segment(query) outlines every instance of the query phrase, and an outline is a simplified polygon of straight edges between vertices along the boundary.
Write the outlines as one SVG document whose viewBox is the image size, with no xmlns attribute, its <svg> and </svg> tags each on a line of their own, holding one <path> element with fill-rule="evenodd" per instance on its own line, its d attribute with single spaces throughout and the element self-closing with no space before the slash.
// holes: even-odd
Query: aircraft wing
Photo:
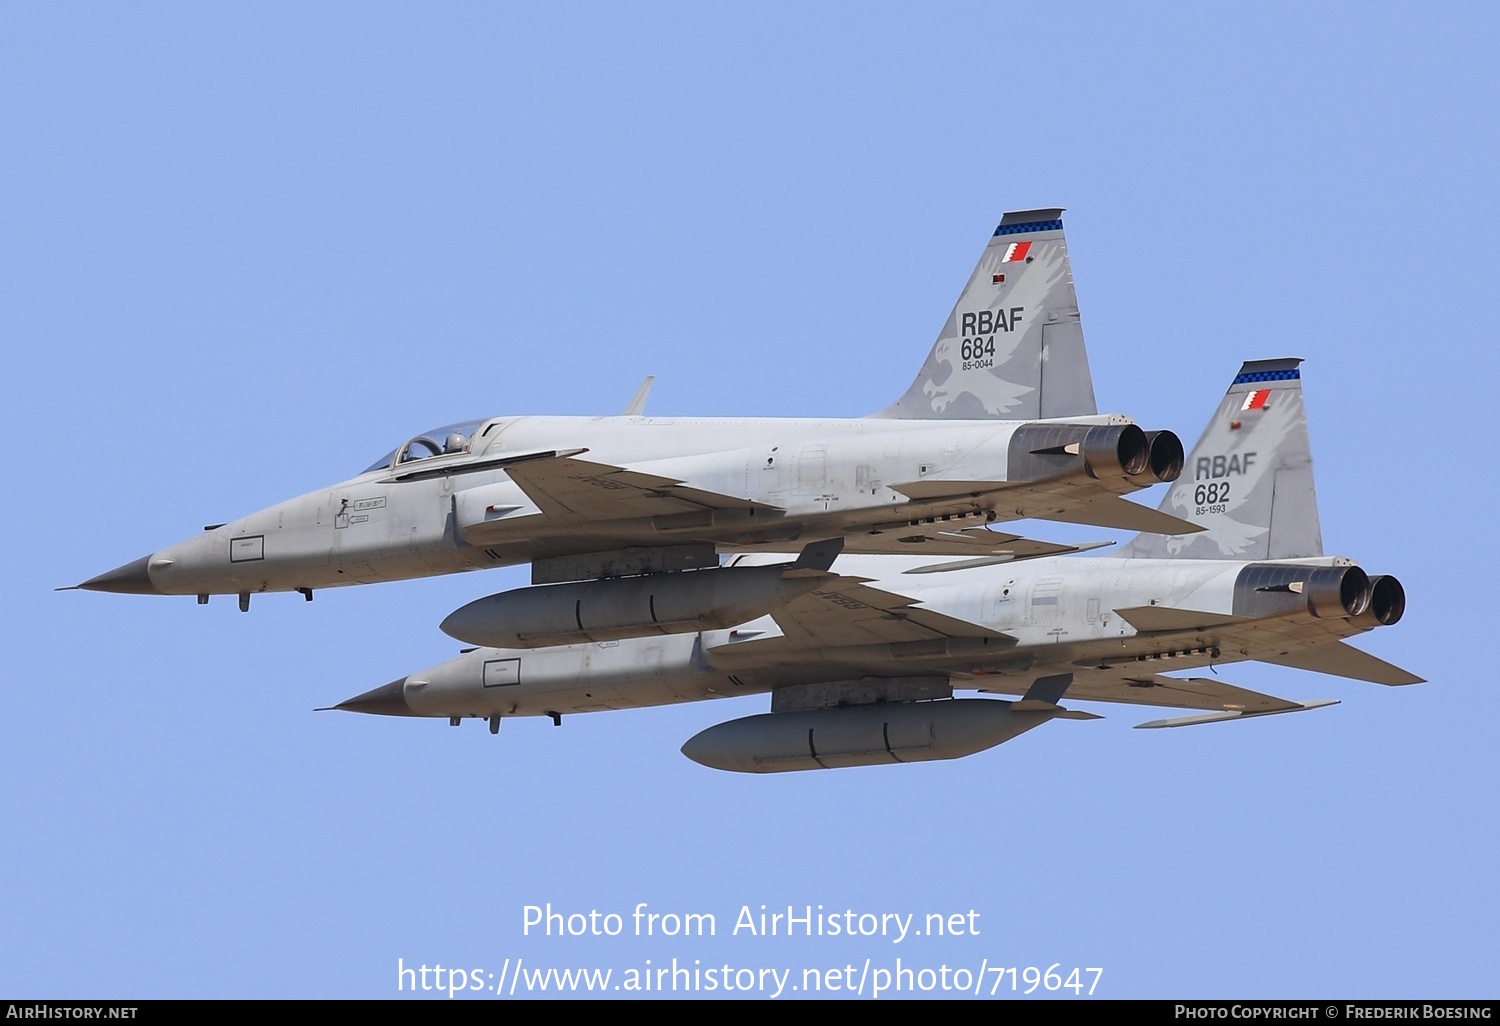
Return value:
<svg viewBox="0 0 1500 1026">
<path fill-rule="evenodd" d="M 505 467 L 506 473 L 547 517 L 571 524 L 726 509 L 771 511 L 775 508 L 746 499 L 687 487 L 679 480 L 628 470 L 624 468 L 560 455 L 549 459 L 538 459 Z"/>
<path fill-rule="evenodd" d="M 1243 649 L 1251 659 L 1390 686 L 1425 683 L 1423 678 L 1344 643 L 1340 638 L 1359 631 L 1340 618 L 1317 618 L 1308 613 L 1254 618 L 1176 608 L 1147 606 L 1118 609 L 1117 613 L 1142 633 L 1157 634 L 1183 633 L 1204 636 L 1219 647 Z"/>
<path fill-rule="evenodd" d="M 1304 704 L 1244 689 L 1215 678 L 1194 677 L 1178 678 L 1146 672 L 1128 672 L 1122 670 L 1112 674 L 1105 671 L 1088 671 L 1077 673 L 1065 694 L 1066 699 L 1219 711 L 1232 710 L 1245 713 L 1291 712 L 1304 708 Z"/>
<path fill-rule="evenodd" d="M 830 574 L 828 580 L 815 590 L 779 607 L 771 613 L 783 636 L 735 643 L 722 648 L 733 650 L 737 659 L 770 660 L 782 653 L 862 645 L 931 641 L 959 638 L 1010 640 L 1008 636 L 977 624 L 916 606 L 916 600 L 868 586 L 866 578 Z"/>
<path fill-rule="evenodd" d="M 1339 641 L 1332 641 L 1282 655 L 1261 657 L 1266 662 L 1390 686 L 1397 686 L 1424 683 L 1423 679 L 1401 668 Z"/>
<path fill-rule="evenodd" d="M 1075 674 L 1065 693 L 1066 699 L 1201 710 L 1200 715 L 1149 721 L 1136 725 L 1140 728 L 1163 728 L 1303 711 L 1338 704 L 1336 700 L 1297 702 L 1245 689 L 1214 678 L 1193 677 L 1177 678 L 1159 674 L 1116 671 L 1088 670 Z M 1009 689 L 986 689 L 1016 694 Z"/>
<path fill-rule="evenodd" d="M 1101 491 L 1097 484 L 1087 479 L 1070 478 L 1029 484 L 1016 484 L 992 481 L 966 481 L 924 480 L 893 485 L 892 489 L 939 514 L 986 506 L 993 508 L 1004 519 L 1041 519 L 1130 531 L 1174 535 L 1195 534 L 1205 529 L 1196 524 Z"/>
<path fill-rule="evenodd" d="M 854 554 L 910 554 L 938 556 L 1003 557 L 1006 562 L 1077 552 L 1099 547 L 1104 543 L 1062 544 L 1024 538 L 1020 536 L 979 527 L 955 530 L 939 521 L 934 524 L 918 524 L 883 530 L 878 533 L 849 534 L 845 540 L 844 552 Z"/>
</svg>

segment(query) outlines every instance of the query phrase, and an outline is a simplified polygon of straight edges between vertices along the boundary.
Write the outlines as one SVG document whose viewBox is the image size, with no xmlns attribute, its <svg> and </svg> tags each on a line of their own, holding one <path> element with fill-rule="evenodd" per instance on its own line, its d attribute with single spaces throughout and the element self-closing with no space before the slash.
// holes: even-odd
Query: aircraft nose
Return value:
<svg viewBox="0 0 1500 1026">
<path fill-rule="evenodd" d="M 129 594 L 161 594 L 150 579 L 149 566 L 152 556 L 146 556 L 92 578 L 78 585 L 78 589 Z"/>
<path fill-rule="evenodd" d="M 417 715 L 406 702 L 404 695 L 404 687 L 408 678 L 403 677 L 346 700 L 331 708 L 336 710 L 385 715 L 413 716 Z"/>
</svg>

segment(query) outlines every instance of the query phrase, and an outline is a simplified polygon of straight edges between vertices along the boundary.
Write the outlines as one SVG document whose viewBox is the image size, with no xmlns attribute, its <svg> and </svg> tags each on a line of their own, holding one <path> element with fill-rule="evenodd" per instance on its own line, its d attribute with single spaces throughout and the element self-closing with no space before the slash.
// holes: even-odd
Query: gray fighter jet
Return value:
<svg viewBox="0 0 1500 1026">
<path fill-rule="evenodd" d="M 1190 520 L 1200 533 L 1136 538 L 1116 557 L 1040 558 L 1015 564 L 997 556 L 933 562 L 913 557 L 838 555 L 838 540 L 807 546 L 793 562 L 746 554 L 717 569 L 522 589 L 473 602 L 446 619 L 446 632 L 483 647 L 345 701 L 334 708 L 375 714 L 487 719 L 493 732 L 507 716 L 549 716 L 770 692 L 771 712 L 718 724 L 689 739 L 682 752 L 703 765 L 734 771 L 766 772 L 958 758 L 993 746 L 1054 718 L 1095 718 L 1059 705 L 1065 699 L 1195 709 L 1194 715 L 1139 724 L 1166 727 L 1307 710 L 1332 702 L 1295 702 L 1249 691 L 1213 677 L 1165 674 L 1256 660 L 1388 685 L 1420 683 L 1420 678 L 1347 645 L 1344 639 L 1400 620 L 1406 597 L 1394 576 L 1370 576 L 1348 559 L 1323 555 L 1298 359 L 1245 363 L 1160 510 Z M 1019 696 L 1019 701 L 953 697 L 956 688 Z"/>
<path fill-rule="evenodd" d="M 1123 494 L 1178 477 L 1182 447 L 1171 431 L 1144 432 L 1124 416 L 1097 413 L 1059 208 L 1006 213 L 911 387 L 891 407 L 862 419 L 656 419 L 643 416 L 650 379 L 620 417 L 499 417 L 454 424 L 412 436 L 350 479 L 222 525 L 86 581 L 82 589 L 143 594 L 237 594 L 243 610 L 256 592 L 295 591 L 421 577 L 530 561 L 536 584 L 717 567 L 722 552 L 796 552 L 809 542 L 843 538 L 845 552 L 1030 557 L 1077 550 L 986 529 L 988 523 L 1033 518 L 1169 534 L 1194 529 L 1179 518 L 1123 500 Z"/>
</svg>

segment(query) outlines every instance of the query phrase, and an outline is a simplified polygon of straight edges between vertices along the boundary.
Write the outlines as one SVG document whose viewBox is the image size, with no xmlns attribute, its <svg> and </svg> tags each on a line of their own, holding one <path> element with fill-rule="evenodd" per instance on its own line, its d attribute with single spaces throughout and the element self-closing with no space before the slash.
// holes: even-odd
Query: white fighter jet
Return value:
<svg viewBox="0 0 1500 1026">
<path fill-rule="evenodd" d="M 619 417 L 497 417 L 454 424 L 412 436 L 348 480 L 221 525 L 77 585 L 93 591 L 183 595 L 237 594 L 244 610 L 254 592 L 296 591 L 311 600 L 313 589 L 430 576 L 530 561 L 534 584 L 718 567 L 721 553 L 798 552 L 809 542 L 842 539 L 844 552 L 1030 557 L 1077 550 L 987 529 L 986 524 L 1031 518 L 1169 534 L 1195 529 L 1176 516 L 1128 502 L 1121 496 L 1180 474 L 1183 448 L 1171 431 L 1145 432 L 1123 416 L 1097 413 L 1059 208 L 1006 213 L 916 378 L 903 396 L 882 412 L 858 419 L 652 419 L 643 415 L 650 379 Z"/>
<path fill-rule="evenodd" d="M 1195 714 L 1139 724 L 1166 727 L 1307 710 L 1332 702 L 1294 702 L 1239 688 L 1216 677 L 1219 665 L 1257 660 L 1388 685 L 1420 684 L 1420 678 L 1348 645 L 1344 639 L 1400 620 L 1406 596 L 1394 576 L 1370 576 L 1349 559 L 1323 555 L 1298 359 L 1244 363 L 1160 510 L 1191 521 L 1197 534 L 1139 535 L 1115 557 L 1045 557 L 1017 563 L 999 555 L 933 562 L 917 557 L 839 554 L 839 539 L 810 545 L 793 561 L 743 554 L 719 568 L 526 588 L 479 600 L 453 613 L 442 625 L 449 634 L 483 647 L 347 700 L 333 708 L 376 714 L 488 720 L 493 733 L 505 717 L 561 715 L 761 693 L 771 694 L 771 711 L 713 726 L 686 742 L 682 752 L 703 765 L 734 771 L 766 772 L 958 758 L 988 748 L 1055 718 L 1095 718 L 1058 704 L 1064 699 L 1184 708 Z M 1020 696 L 1018 701 L 952 697 L 963 689 Z M 1216 676 L 1169 676 L 1163 671 L 1205 669 Z"/>
</svg>

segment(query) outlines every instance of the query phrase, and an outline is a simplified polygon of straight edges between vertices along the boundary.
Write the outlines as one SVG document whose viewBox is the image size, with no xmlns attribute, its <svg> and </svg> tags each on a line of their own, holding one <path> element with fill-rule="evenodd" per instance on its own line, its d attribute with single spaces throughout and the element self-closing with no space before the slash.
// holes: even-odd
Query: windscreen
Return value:
<svg viewBox="0 0 1500 1026">
<path fill-rule="evenodd" d="M 475 430 L 486 421 L 481 419 L 454 423 L 426 431 L 414 436 L 367 467 L 362 473 L 392 468 L 397 465 L 467 450 Z"/>
</svg>

